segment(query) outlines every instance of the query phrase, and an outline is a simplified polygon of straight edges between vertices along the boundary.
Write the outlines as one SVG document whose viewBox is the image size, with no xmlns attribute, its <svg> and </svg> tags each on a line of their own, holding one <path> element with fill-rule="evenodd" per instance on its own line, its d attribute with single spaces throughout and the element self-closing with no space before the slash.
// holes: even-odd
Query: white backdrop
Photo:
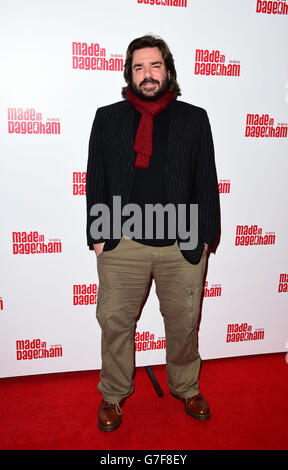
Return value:
<svg viewBox="0 0 288 470">
<path fill-rule="evenodd" d="M 51 0 L 47 3 L 36 0 L 2 0 L 0 20 L 1 50 L 1 108 L 0 112 L 1 152 L 1 242 L 0 329 L 1 377 L 101 368 L 100 331 L 95 315 L 98 281 L 95 255 L 86 247 L 85 176 L 89 136 L 96 108 L 121 100 L 121 88 L 124 84 L 122 68 L 127 46 L 132 39 L 152 32 L 165 39 L 173 53 L 183 100 L 206 109 L 210 119 L 214 140 L 221 201 L 222 227 L 221 241 L 216 253 L 210 256 L 206 281 L 199 338 L 200 352 L 204 359 L 285 351 L 288 339 L 287 294 L 288 268 L 287 241 L 287 188 L 288 64 L 287 59 L 288 25 L 287 2 L 212 0 L 163 1 L 113 0 Z M 165 364 L 165 336 L 158 300 L 153 286 L 137 326 L 136 343 L 136 365 Z"/>
</svg>

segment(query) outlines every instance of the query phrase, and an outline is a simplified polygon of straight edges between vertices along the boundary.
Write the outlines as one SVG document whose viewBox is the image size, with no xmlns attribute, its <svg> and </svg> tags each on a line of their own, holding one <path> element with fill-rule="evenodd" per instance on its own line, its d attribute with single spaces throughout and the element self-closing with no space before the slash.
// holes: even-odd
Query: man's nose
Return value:
<svg viewBox="0 0 288 470">
<path fill-rule="evenodd" d="M 152 69 L 150 67 L 146 67 L 144 70 L 144 77 L 147 78 L 151 78 L 152 76 Z"/>
</svg>

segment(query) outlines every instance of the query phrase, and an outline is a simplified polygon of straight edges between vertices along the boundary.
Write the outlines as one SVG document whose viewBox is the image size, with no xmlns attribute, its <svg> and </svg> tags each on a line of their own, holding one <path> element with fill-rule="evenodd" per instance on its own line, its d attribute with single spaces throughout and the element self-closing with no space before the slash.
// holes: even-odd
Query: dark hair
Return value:
<svg viewBox="0 0 288 470">
<path fill-rule="evenodd" d="M 125 62 L 124 67 L 124 78 L 128 86 L 122 88 L 122 94 L 123 98 L 127 98 L 127 92 L 129 87 L 130 89 L 132 82 L 132 60 L 134 51 L 137 50 L 149 47 L 158 47 L 162 54 L 166 68 L 170 73 L 170 78 L 168 82 L 169 90 L 173 92 L 176 97 L 181 95 L 181 91 L 176 79 L 177 75 L 172 54 L 169 49 L 165 41 L 158 37 L 150 35 L 146 35 L 139 38 L 134 39 L 129 45 L 127 49 Z"/>
</svg>

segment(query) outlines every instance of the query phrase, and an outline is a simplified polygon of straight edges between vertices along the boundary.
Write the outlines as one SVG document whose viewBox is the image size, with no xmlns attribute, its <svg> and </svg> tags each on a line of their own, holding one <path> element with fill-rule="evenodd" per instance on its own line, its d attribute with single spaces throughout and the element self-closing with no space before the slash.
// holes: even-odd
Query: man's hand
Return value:
<svg viewBox="0 0 288 470">
<path fill-rule="evenodd" d="M 204 248 L 206 251 L 207 252 L 209 247 L 207 243 L 204 242 Z"/>
<path fill-rule="evenodd" d="M 102 243 L 93 244 L 93 248 L 96 254 L 96 256 L 100 255 L 102 253 L 105 242 L 100 242 Z"/>
</svg>

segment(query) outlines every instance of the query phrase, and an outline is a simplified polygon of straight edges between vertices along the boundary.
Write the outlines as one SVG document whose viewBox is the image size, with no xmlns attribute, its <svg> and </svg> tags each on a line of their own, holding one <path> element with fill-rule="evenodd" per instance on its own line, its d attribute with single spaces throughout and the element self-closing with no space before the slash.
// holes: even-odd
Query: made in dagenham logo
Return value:
<svg viewBox="0 0 288 470">
<path fill-rule="evenodd" d="M 229 179 L 220 179 L 218 184 L 219 194 L 230 194 L 231 186 L 231 180 Z"/>
<path fill-rule="evenodd" d="M 106 48 L 102 47 L 97 43 L 88 44 L 84 42 L 72 42 L 72 65 L 73 69 L 87 70 L 108 71 L 123 71 L 123 54 L 110 54 L 110 57 L 108 59 Z"/>
<path fill-rule="evenodd" d="M 51 239 L 47 242 L 45 242 L 45 236 L 37 231 L 32 231 L 28 232 L 12 232 L 12 242 L 13 254 L 17 255 L 22 254 L 28 255 L 29 254 L 41 254 L 62 253 L 62 243 L 60 239 Z"/>
<path fill-rule="evenodd" d="M 288 291 L 288 273 L 281 273 L 280 276 L 278 288 L 278 293 L 284 292 L 287 293 Z"/>
<path fill-rule="evenodd" d="M 92 305 L 96 304 L 97 300 L 97 284 L 92 284 L 88 285 L 84 284 L 76 284 L 78 285 L 73 285 L 73 305 Z"/>
<path fill-rule="evenodd" d="M 275 127 L 275 119 L 268 114 L 247 114 L 246 120 L 245 133 L 245 137 L 268 138 L 287 138 L 288 124 L 286 123 L 278 123 Z"/>
<path fill-rule="evenodd" d="M 257 0 L 256 5 L 256 13 L 271 14 L 287 15 L 288 13 L 288 5 L 286 1 L 279 0 L 273 1 L 265 1 Z"/>
<path fill-rule="evenodd" d="M 222 285 L 220 284 L 212 284 L 210 288 L 207 281 L 205 281 L 204 288 L 204 297 L 218 297 L 222 295 Z"/>
<path fill-rule="evenodd" d="M 86 172 L 73 172 L 73 195 L 86 195 Z"/>
<path fill-rule="evenodd" d="M 27 134 L 56 135 L 60 134 L 61 130 L 60 125 L 60 120 L 57 118 L 46 118 L 46 121 L 43 120 L 42 112 L 38 112 L 33 108 L 25 108 L 27 109 L 13 107 L 15 108 L 8 108 L 8 134 Z"/>
<path fill-rule="evenodd" d="M 141 332 L 143 333 L 136 332 L 135 337 L 135 349 L 137 352 L 144 351 L 156 350 L 165 349 L 166 347 L 166 341 L 165 337 L 159 337 L 155 340 L 155 334 L 148 331 Z"/>
<path fill-rule="evenodd" d="M 253 327 L 247 323 L 243 323 L 239 324 L 235 323 L 227 325 L 226 340 L 227 343 L 243 342 L 247 341 L 264 340 L 264 328 L 258 328 L 253 330 Z"/>
<path fill-rule="evenodd" d="M 195 56 L 195 61 L 194 74 L 197 75 L 213 76 L 217 76 L 240 77 L 240 60 L 230 60 L 226 65 L 226 56 L 218 50 L 212 50 L 196 49 Z"/>
<path fill-rule="evenodd" d="M 63 345 L 53 345 L 47 346 L 47 342 L 39 339 L 35 339 L 31 340 L 27 339 L 21 340 L 16 340 L 16 356 L 17 360 L 23 360 L 44 359 L 51 358 L 62 357 L 63 353 Z"/>
<path fill-rule="evenodd" d="M 274 245 L 276 237 L 275 232 L 267 232 L 263 235 L 263 229 L 257 225 L 250 225 L 252 226 L 244 225 L 237 225 L 236 227 L 235 246 L 243 246 L 270 245 Z"/>
<path fill-rule="evenodd" d="M 137 3 L 140 4 L 150 5 L 161 6 L 182 7 L 185 8 L 187 7 L 187 0 L 137 0 Z"/>
</svg>

